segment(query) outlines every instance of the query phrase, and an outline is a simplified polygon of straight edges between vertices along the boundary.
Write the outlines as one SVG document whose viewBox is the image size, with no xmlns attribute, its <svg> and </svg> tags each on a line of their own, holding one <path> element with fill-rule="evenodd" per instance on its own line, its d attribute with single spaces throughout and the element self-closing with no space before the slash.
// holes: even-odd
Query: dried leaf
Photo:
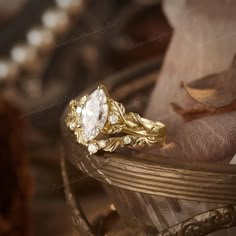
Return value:
<svg viewBox="0 0 236 236">
<path fill-rule="evenodd" d="M 217 108 L 210 108 L 205 106 L 201 104 L 197 104 L 194 106 L 190 108 L 185 109 L 175 103 L 171 103 L 171 105 L 175 112 L 183 117 L 185 121 L 188 121 L 196 119 L 207 116 L 223 113 L 230 112 L 236 110 L 236 101 L 233 102 L 233 103 L 228 106 L 216 109 Z"/>
<path fill-rule="evenodd" d="M 235 56 L 231 65 L 228 70 L 218 74 L 213 74 L 194 81 L 187 84 L 183 83 L 183 86 L 189 95 L 198 102 L 202 104 L 211 108 L 219 108 L 228 106 L 232 104 L 236 99 L 236 56 Z"/>
<path fill-rule="evenodd" d="M 105 151 L 109 151 L 111 152 L 113 151 L 120 146 L 122 146 L 122 142 L 120 138 L 116 137 L 115 137 L 108 139 L 108 141 L 106 147 L 104 149 Z"/>
</svg>

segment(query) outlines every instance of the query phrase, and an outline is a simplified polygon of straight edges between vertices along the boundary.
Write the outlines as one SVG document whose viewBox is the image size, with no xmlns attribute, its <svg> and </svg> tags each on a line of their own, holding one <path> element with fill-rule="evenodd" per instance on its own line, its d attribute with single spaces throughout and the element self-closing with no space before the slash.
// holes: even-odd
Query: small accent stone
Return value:
<svg viewBox="0 0 236 236">
<path fill-rule="evenodd" d="M 76 113 L 79 114 L 81 114 L 82 110 L 82 109 L 79 105 L 76 109 Z"/>
<path fill-rule="evenodd" d="M 124 139 L 124 144 L 130 144 L 132 140 L 131 137 L 127 136 L 125 136 Z"/>
<path fill-rule="evenodd" d="M 69 125 L 70 130 L 74 130 L 76 127 L 76 123 L 74 122 L 70 122 Z"/>
<path fill-rule="evenodd" d="M 106 141 L 104 140 L 100 140 L 99 143 L 98 143 L 100 148 L 105 148 L 106 146 Z"/>
<path fill-rule="evenodd" d="M 109 122 L 112 124 L 116 124 L 117 123 L 119 119 L 117 115 L 113 114 L 109 116 Z"/>
<path fill-rule="evenodd" d="M 99 149 L 97 145 L 93 143 L 90 143 L 88 146 L 88 151 L 91 153 L 89 154 L 93 154 L 96 153 Z"/>
</svg>

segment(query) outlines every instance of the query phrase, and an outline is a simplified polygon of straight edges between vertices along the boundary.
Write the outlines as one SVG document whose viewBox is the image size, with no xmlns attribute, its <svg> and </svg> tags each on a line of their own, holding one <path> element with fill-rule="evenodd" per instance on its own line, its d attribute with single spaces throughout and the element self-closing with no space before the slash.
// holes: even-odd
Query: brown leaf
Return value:
<svg viewBox="0 0 236 236">
<path fill-rule="evenodd" d="M 202 104 L 211 108 L 218 108 L 225 107 L 231 105 L 236 99 L 236 56 L 235 56 L 231 65 L 228 70 L 222 72 L 222 73 L 210 75 L 194 81 L 187 84 L 183 83 L 183 86 L 189 95 L 198 102 Z"/>
<path fill-rule="evenodd" d="M 236 110 L 236 99 L 233 103 L 228 106 L 219 108 L 218 109 L 214 108 L 210 108 L 205 106 L 201 104 L 197 104 L 194 106 L 190 108 L 185 108 L 187 109 L 182 108 L 182 107 L 175 103 L 171 103 L 171 105 L 173 109 L 175 112 L 183 117 L 185 121 L 188 121 L 196 119 L 207 116 L 214 115 L 222 113 L 230 112 Z"/>
</svg>

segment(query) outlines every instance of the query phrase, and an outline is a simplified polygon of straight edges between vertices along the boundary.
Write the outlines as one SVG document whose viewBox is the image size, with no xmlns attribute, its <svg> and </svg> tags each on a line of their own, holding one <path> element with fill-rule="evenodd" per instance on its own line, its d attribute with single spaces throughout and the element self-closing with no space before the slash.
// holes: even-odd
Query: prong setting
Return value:
<svg viewBox="0 0 236 236">
<path fill-rule="evenodd" d="M 98 145 L 94 143 L 89 143 L 88 146 L 88 150 L 90 154 L 95 154 L 99 149 Z"/>
<path fill-rule="evenodd" d="M 108 119 L 111 124 L 113 125 L 118 123 L 119 118 L 116 114 L 112 113 L 110 114 Z"/>
<path fill-rule="evenodd" d="M 129 137 L 128 135 L 124 137 L 124 144 L 127 145 L 131 144 L 132 140 L 130 136 Z"/>
</svg>

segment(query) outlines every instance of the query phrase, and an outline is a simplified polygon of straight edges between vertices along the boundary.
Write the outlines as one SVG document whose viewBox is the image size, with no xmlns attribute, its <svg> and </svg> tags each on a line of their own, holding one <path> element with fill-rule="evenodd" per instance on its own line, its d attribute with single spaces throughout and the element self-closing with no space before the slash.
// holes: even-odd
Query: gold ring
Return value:
<svg viewBox="0 0 236 236">
<path fill-rule="evenodd" d="M 84 96 L 78 100 L 70 100 L 69 110 L 65 121 L 67 126 L 75 134 L 77 142 L 86 146 L 90 154 L 93 154 L 100 150 L 112 152 L 119 147 L 129 146 L 132 147 L 157 144 L 163 144 L 165 140 L 165 125 L 159 122 L 154 122 L 150 120 L 140 117 L 140 115 L 132 112 L 126 113 L 123 105 L 111 99 L 104 85 L 100 85 L 93 93 Z"/>
</svg>

